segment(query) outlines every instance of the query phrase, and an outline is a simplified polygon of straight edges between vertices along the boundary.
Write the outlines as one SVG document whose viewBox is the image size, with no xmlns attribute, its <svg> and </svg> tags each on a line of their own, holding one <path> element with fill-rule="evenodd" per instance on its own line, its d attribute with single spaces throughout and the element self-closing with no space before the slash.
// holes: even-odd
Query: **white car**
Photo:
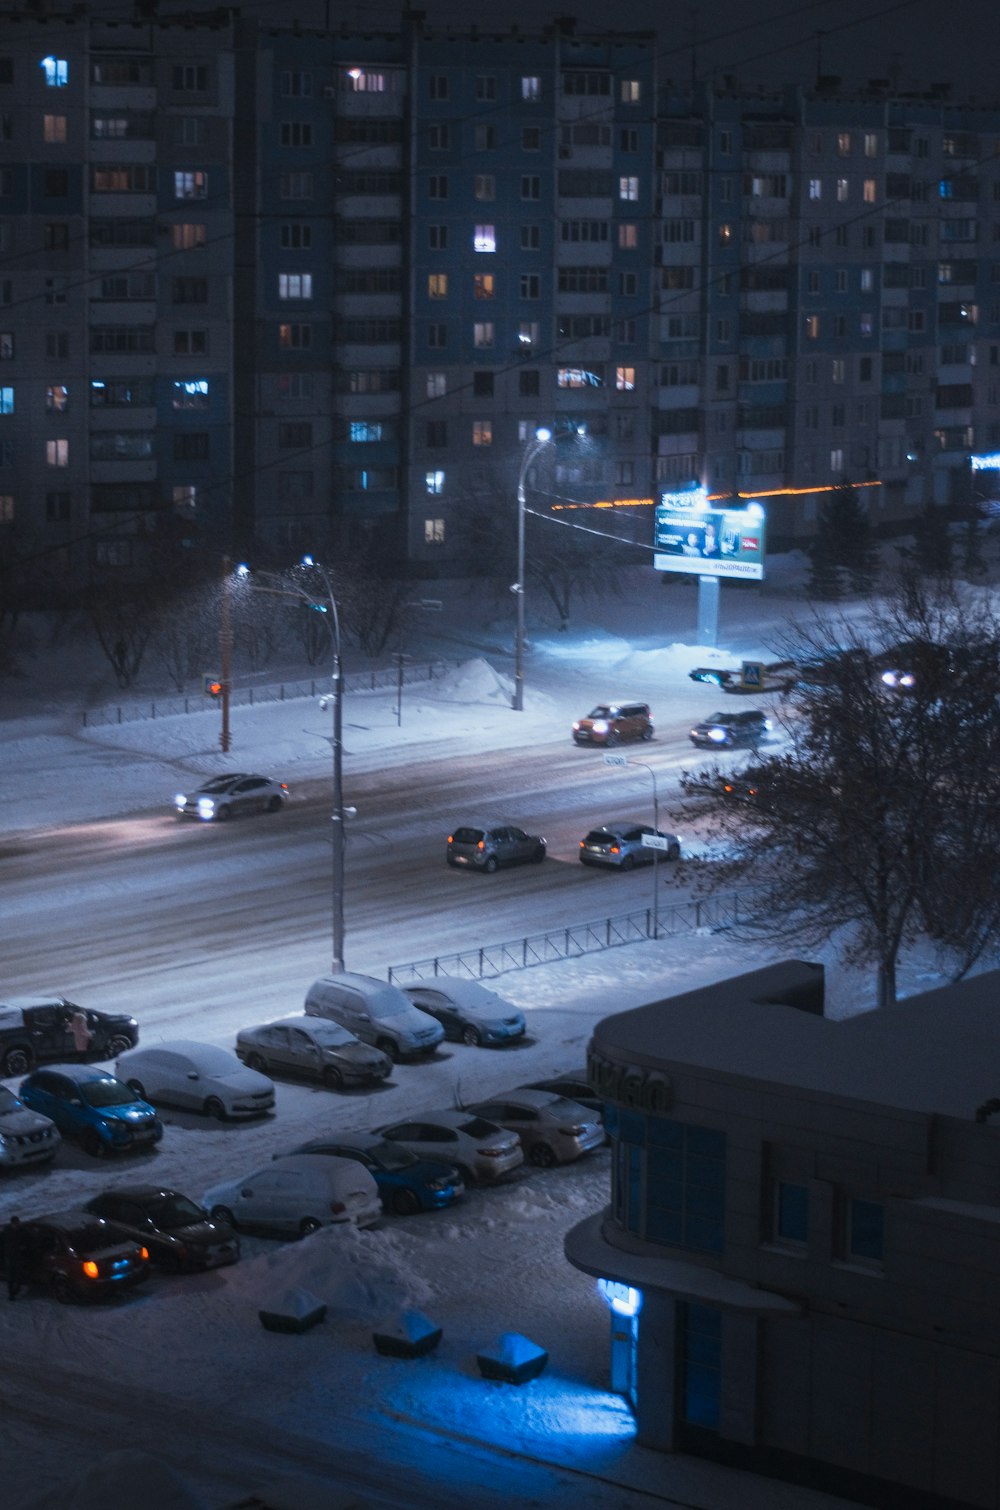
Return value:
<svg viewBox="0 0 1000 1510">
<path fill-rule="evenodd" d="M 127 1051 L 116 1060 L 116 1074 L 141 1098 L 156 1104 L 169 1104 L 182 1109 L 204 1113 L 220 1120 L 259 1116 L 273 1111 L 275 1102 L 274 1084 L 267 1076 L 243 1066 L 235 1055 L 224 1049 L 188 1040 L 178 1040 Z"/>
<path fill-rule="evenodd" d="M 275 1157 L 269 1164 L 238 1179 L 217 1184 L 205 1192 L 201 1201 L 214 1221 L 226 1223 L 235 1228 L 243 1226 L 308 1235 L 323 1226 L 351 1223 L 359 1227 L 373 1226 L 381 1215 L 381 1204 L 374 1176 L 356 1160 L 323 1155 L 302 1153 Z"/>
<path fill-rule="evenodd" d="M 0 1168 L 51 1162 L 61 1141 L 61 1136 L 54 1122 L 47 1117 L 26 1107 L 12 1091 L 0 1085 Z"/>
<path fill-rule="evenodd" d="M 374 1130 L 384 1139 L 402 1145 L 422 1160 L 439 1161 L 458 1168 L 466 1184 L 495 1182 L 524 1162 L 524 1153 L 517 1135 L 470 1111 L 457 1111 L 449 1109 L 430 1112 Z"/>
<path fill-rule="evenodd" d="M 174 805 L 177 815 L 194 817 L 206 822 L 224 822 L 232 817 L 257 812 L 273 813 L 281 810 L 288 797 L 288 784 L 257 774 L 235 773 L 213 777 L 191 792 L 175 794 Z"/>
<path fill-rule="evenodd" d="M 605 1140 L 604 1125 L 599 1115 L 565 1096 L 547 1091 L 521 1088 L 508 1091 L 493 1099 L 470 1106 L 469 1112 L 497 1123 L 518 1136 L 526 1158 L 533 1165 L 544 1167 L 570 1162 L 603 1145 Z"/>
</svg>

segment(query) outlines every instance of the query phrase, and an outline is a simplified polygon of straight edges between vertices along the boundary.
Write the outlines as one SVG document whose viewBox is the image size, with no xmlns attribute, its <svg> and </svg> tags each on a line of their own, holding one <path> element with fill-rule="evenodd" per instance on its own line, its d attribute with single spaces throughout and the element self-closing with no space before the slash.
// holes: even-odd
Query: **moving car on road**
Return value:
<svg viewBox="0 0 1000 1510">
<path fill-rule="evenodd" d="M 236 1262 L 240 1255 L 240 1242 L 230 1227 L 212 1221 L 205 1210 L 177 1191 L 157 1185 L 125 1185 L 103 1191 L 85 1204 L 87 1211 L 114 1224 L 147 1249 L 151 1261 L 155 1266 L 175 1272 L 200 1272 Z"/>
<path fill-rule="evenodd" d="M 530 835 L 517 826 L 501 823 L 475 822 L 455 827 L 448 836 L 446 857 L 448 866 L 475 869 L 491 874 L 503 865 L 527 862 L 539 863 L 546 858 L 546 840 L 540 836 Z"/>
<path fill-rule="evenodd" d="M 137 1151 L 150 1149 L 162 1139 L 163 1128 L 155 1109 L 122 1081 L 99 1067 L 63 1064 L 39 1069 L 20 1083 L 20 1097 L 27 1106 L 52 1120 L 63 1134 L 77 1138 L 86 1153 L 99 1157 L 110 1151 Z"/>
<path fill-rule="evenodd" d="M 330 1089 L 381 1083 L 391 1074 L 392 1058 L 374 1046 L 364 1043 L 338 1022 L 325 1018 L 301 1014 L 239 1030 L 236 1041 L 236 1056 L 249 1067 L 263 1074 L 277 1073 L 299 1075 L 319 1080 Z"/>
<path fill-rule="evenodd" d="M 351 1133 L 320 1138 L 306 1142 L 291 1152 L 355 1160 L 371 1173 L 377 1184 L 383 1208 L 400 1215 L 449 1207 L 464 1194 L 464 1181 L 454 1165 L 419 1158 L 400 1144 L 384 1139 L 377 1134 Z"/>
<path fill-rule="evenodd" d="M 512 1004 L 476 981 L 436 975 L 431 981 L 403 986 L 403 991 L 414 1004 L 437 1019 L 442 1025 L 446 1038 L 473 1046 L 507 1043 L 524 1037 L 526 1029 L 524 1014 Z"/>
<path fill-rule="evenodd" d="M 690 740 L 699 748 L 729 748 L 739 746 L 755 747 L 762 742 L 772 727 L 770 719 L 761 710 L 717 711 L 690 729 Z"/>
<path fill-rule="evenodd" d="M 649 706 L 644 702 L 633 701 L 601 704 L 594 707 L 587 716 L 574 722 L 572 729 L 573 741 L 578 745 L 613 745 L 625 740 L 651 740 L 654 733 L 654 725 Z"/>
<path fill-rule="evenodd" d="M 441 1161 L 458 1168 L 466 1183 L 494 1183 L 523 1163 L 524 1156 L 517 1135 L 470 1111 L 458 1111 L 449 1109 L 425 1113 L 418 1117 L 376 1129 L 382 1138 L 401 1145 L 419 1158 Z"/>
<path fill-rule="evenodd" d="M 533 1165 L 544 1167 L 570 1162 L 603 1145 L 605 1138 L 604 1127 L 600 1116 L 568 1098 L 545 1091 L 521 1089 L 509 1091 L 492 1100 L 475 1104 L 470 1111 L 497 1123 L 518 1135 L 526 1158 Z"/>
<path fill-rule="evenodd" d="M 235 1055 L 219 1047 L 182 1039 L 133 1050 L 120 1056 L 116 1063 L 116 1072 L 135 1094 L 156 1104 L 169 1104 L 185 1110 L 200 1112 L 220 1120 L 261 1116 L 274 1111 L 275 1091 L 273 1083 L 264 1075 L 243 1066 Z"/>
<path fill-rule="evenodd" d="M 12 999 L 0 1004 L 0 1064 L 4 1076 L 24 1075 L 37 1064 L 54 1061 L 63 1063 L 111 1059 L 138 1043 L 138 1023 L 128 1014 L 114 1014 L 83 1008 L 61 996 L 47 995 Z"/>
<path fill-rule="evenodd" d="M 380 1218 L 381 1206 L 376 1183 L 372 1175 L 355 1160 L 332 1158 L 317 1154 L 295 1154 L 276 1157 L 269 1164 L 241 1178 L 217 1184 L 204 1193 L 202 1204 L 208 1209 L 213 1220 L 235 1228 L 245 1226 L 305 1236 L 326 1225 L 354 1224 L 359 1227 L 371 1226 Z"/>
<path fill-rule="evenodd" d="M 147 1280 L 149 1273 L 149 1250 L 124 1230 L 86 1210 L 73 1209 L 20 1222 L 15 1234 L 9 1225 L 0 1230 L 0 1271 L 6 1276 L 12 1261 L 25 1285 L 46 1289 L 60 1302 L 107 1299 Z"/>
<path fill-rule="evenodd" d="M 607 867 L 627 871 L 637 865 L 652 864 L 657 855 L 666 860 L 675 861 L 680 858 L 681 842 L 677 835 L 655 829 L 650 825 L 628 822 L 621 824 L 610 824 L 590 830 L 580 842 L 579 859 L 585 865 Z M 660 850 L 643 843 L 643 835 L 656 836 L 666 841 L 666 850 Z"/>
<path fill-rule="evenodd" d="M 189 793 L 178 793 L 174 799 L 174 807 L 179 817 L 189 816 L 205 821 L 226 821 L 230 818 L 256 812 L 278 812 L 288 798 L 288 785 L 258 774 L 237 773 L 213 777 Z"/>
</svg>

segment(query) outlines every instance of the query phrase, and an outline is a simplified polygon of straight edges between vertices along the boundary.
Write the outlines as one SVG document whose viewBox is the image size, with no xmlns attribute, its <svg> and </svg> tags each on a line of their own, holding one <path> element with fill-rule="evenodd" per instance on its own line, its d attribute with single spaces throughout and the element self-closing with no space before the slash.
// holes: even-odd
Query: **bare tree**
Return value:
<svg viewBox="0 0 1000 1510">
<path fill-rule="evenodd" d="M 189 683 L 213 668 L 218 658 L 219 626 L 219 590 L 216 584 L 206 583 L 187 590 L 165 604 L 156 617 L 149 643 L 149 656 L 166 674 L 178 692 L 182 692 Z"/>
<path fill-rule="evenodd" d="M 122 589 L 109 586 L 97 586 L 87 595 L 87 609 L 96 638 L 110 665 L 119 687 L 124 689 L 133 685 L 140 671 L 147 646 L 154 629 L 157 607 L 149 596 L 123 593 Z"/>
<path fill-rule="evenodd" d="M 992 881 L 1000 839 L 1000 805 L 994 800 L 1000 763 L 1000 624 L 988 606 L 971 611 L 946 594 L 931 599 L 911 580 L 863 632 L 846 624 L 819 623 L 799 633 L 795 657 L 803 671 L 781 717 L 789 745 L 784 753 L 757 752 L 748 766 L 725 776 L 717 767 L 686 775 L 681 783 L 722 847 L 723 857 L 704 866 L 704 879 L 712 884 L 754 881 L 758 891 L 745 925 L 748 933 L 814 947 L 841 931 L 847 962 L 875 966 L 879 1006 L 894 999 L 900 951 L 923 935 L 933 938 L 959 974 L 1000 945 L 1000 897 Z"/>
</svg>

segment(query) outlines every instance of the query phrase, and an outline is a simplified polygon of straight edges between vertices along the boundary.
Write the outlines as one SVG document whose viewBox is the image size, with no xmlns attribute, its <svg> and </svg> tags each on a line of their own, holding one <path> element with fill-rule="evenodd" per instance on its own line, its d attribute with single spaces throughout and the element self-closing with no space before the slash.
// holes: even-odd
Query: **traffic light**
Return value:
<svg viewBox="0 0 1000 1510">
<path fill-rule="evenodd" d="M 216 700 L 220 697 L 223 689 L 222 683 L 217 676 L 206 674 L 204 677 L 204 693 Z"/>
</svg>

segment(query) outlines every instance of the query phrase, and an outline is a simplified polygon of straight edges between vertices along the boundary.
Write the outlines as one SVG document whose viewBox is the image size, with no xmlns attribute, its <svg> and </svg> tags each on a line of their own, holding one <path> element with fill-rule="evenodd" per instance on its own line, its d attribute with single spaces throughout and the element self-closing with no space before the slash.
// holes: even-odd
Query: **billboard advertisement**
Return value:
<svg viewBox="0 0 1000 1510">
<path fill-rule="evenodd" d="M 660 571 L 760 581 L 764 577 L 765 515 L 759 504 L 751 504 L 745 508 L 725 508 L 709 505 L 705 488 L 690 488 L 677 492 L 662 492 L 655 513 L 654 567 Z"/>
</svg>

